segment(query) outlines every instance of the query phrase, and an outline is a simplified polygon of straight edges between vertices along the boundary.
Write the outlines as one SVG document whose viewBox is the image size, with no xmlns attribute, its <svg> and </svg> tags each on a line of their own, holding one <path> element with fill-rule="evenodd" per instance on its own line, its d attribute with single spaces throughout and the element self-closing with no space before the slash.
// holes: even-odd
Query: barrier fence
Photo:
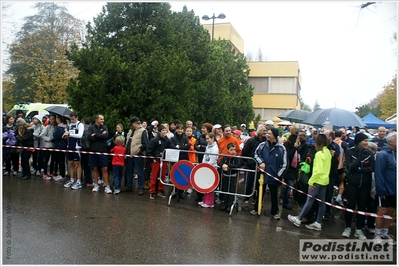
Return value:
<svg viewBox="0 0 399 267">
<path fill-rule="evenodd" d="M 238 211 L 238 207 L 237 198 L 239 197 L 250 198 L 256 191 L 256 181 L 258 178 L 258 170 L 276 180 L 282 184 L 300 193 L 312 198 L 321 203 L 323 203 L 337 209 L 353 213 L 372 217 L 396 220 L 396 216 L 383 215 L 350 209 L 316 198 L 288 184 L 260 168 L 254 158 L 248 157 L 236 156 L 244 160 L 251 161 L 255 161 L 256 165 L 255 170 L 241 168 L 231 169 L 230 172 L 238 171 L 237 176 L 240 179 L 235 179 L 235 192 L 223 191 L 222 188 L 226 188 L 226 185 L 223 186 L 223 179 L 220 179 L 220 167 L 218 170 L 219 178 L 214 178 L 219 180 L 218 186 L 212 191 L 218 194 L 234 195 L 233 203 L 230 208 L 230 216 L 234 208 Z M 158 177 L 159 181 L 165 185 L 173 187 L 172 192 L 169 198 L 168 205 L 170 205 L 172 197 L 176 192 L 176 188 L 180 189 L 187 185 L 176 183 L 176 179 L 174 184 L 170 179 L 165 181 L 161 178 L 162 163 L 163 165 L 165 161 L 168 165 L 167 174 L 170 174 L 172 170 L 173 164 L 179 162 L 177 155 L 181 152 L 185 153 L 206 154 L 205 152 L 193 151 L 184 151 L 173 149 L 166 149 L 162 155 L 160 172 Z M 101 152 L 93 152 L 89 151 L 46 148 L 39 148 L 16 146 L 3 145 L 3 147 L 10 148 L 24 149 L 33 151 L 37 150 L 61 152 L 66 152 L 99 155 L 132 157 L 131 155 L 127 155 Z M 255 178 L 251 187 L 250 195 L 245 193 L 245 189 L 248 185 L 248 173 L 254 173 Z M 133 155 L 133 157 L 144 158 L 158 158 L 158 157 L 138 155 Z M 166 158 L 166 152 L 173 152 L 175 158 L 172 157 Z M 192 163 L 192 169 L 202 163 Z M 228 180 L 227 188 L 231 188 L 231 181 L 229 178 Z M 210 154 L 208 155 L 226 156 L 230 156 L 225 154 Z M 186 178 L 190 177 L 191 181 L 191 171 L 188 176 L 186 173 Z M 240 193 L 241 189 L 244 189 L 244 193 Z M 190 184 L 189 188 L 193 187 L 190 180 Z M 243 186 L 240 186 L 241 182 L 244 182 Z M 199 175 L 199 180 L 201 175 Z"/>
</svg>

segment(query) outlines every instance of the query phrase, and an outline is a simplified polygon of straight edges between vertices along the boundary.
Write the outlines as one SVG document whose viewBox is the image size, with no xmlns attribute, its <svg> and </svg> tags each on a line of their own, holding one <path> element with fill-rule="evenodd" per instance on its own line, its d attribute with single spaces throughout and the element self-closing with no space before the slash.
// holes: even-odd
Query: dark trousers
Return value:
<svg viewBox="0 0 399 267">
<path fill-rule="evenodd" d="M 21 153 L 21 163 L 23 171 L 23 175 L 29 175 L 30 177 L 30 171 L 29 160 L 31 156 L 32 152 L 27 150 L 23 150 Z"/>
<path fill-rule="evenodd" d="M 6 160 L 6 171 L 10 172 L 11 170 L 11 165 L 12 163 L 13 171 L 18 172 L 19 168 L 19 158 L 20 154 L 18 153 L 11 153 L 10 151 L 9 156 Z"/>
<path fill-rule="evenodd" d="M 270 213 L 273 215 L 277 214 L 279 211 L 278 203 L 279 203 L 278 197 L 279 185 L 268 184 L 268 186 L 271 196 L 271 206 Z M 258 194 L 260 185 L 258 179 L 256 182 L 256 197 L 254 207 L 254 208 L 257 212 L 258 208 L 259 196 Z M 265 194 L 265 192 L 266 184 L 263 184 L 263 198 Z"/>
<path fill-rule="evenodd" d="M 367 208 L 366 206 L 367 212 L 371 213 L 375 213 L 377 212 L 377 208 L 378 202 L 377 198 L 375 199 L 373 199 L 370 195 L 368 198 Z M 367 225 L 369 229 L 374 228 L 375 228 L 375 217 L 369 216 L 367 218 Z"/>
<path fill-rule="evenodd" d="M 34 150 L 36 151 L 32 152 L 32 166 L 36 172 L 38 169 L 40 172 L 39 159 L 39 150 Z"/>
<path fill-rule="evenodd" d="M 54 173 L 55 166 L 56 160 L 56 153 L 58 152 L 52 151 L 41 151 L 43 152 L 42 154 L 44 158 L 41 169 L 44 169 L 44 174 L 48 174 L 50 175 Z M 49 169 L 48 167 L 49 161 L 50 163 Z"/>
<path fill-rule="evenodd" d="M 358 186 L 347 184 L 345 189 L 348 202 L 347 207 L 349 209 L 356 209 L 360 211 L 366 211 L 367 202 L 370 195 L 371 186 L 358 187 Z M 356 221 L 357 229 L 361 229 L 364 227 L 365 223 L 365 216 L 363 215 L 357 214 L 357 219 Z M 345 217 L 346 227 L 351 227 L 353 213 L 351 212 L 346 211 L 345 213 Z"/>
<path fill-rule="evenodd" d="M 65 159 L 65 152 L 56 152 L 56 166 L 58 166 L 58 169 L 59 173 L 57 173 L 63 177 L 65 177 L 66 166 Z"/>
<path fill-rule="evenodd" d="M 223 175 L 222 178 L 222 190 L 223 192 L 236 193 L 236 185 L 238 173 L 237 172 L 236 177 L 228 177 Z M 227 194 L 223 194 L 224 203 L 228 208 L 233 205 L 233 203 L 235 196 L 233 195 Z"/>
<path fill-rule="evenodd" d="M 81 163 L 83 171 L 84 181 L 85 179 L 86 184 L 92 184 L 93 182 L 92 174 L 92 170 L 88 163 L 89 163 L 89 154 L 83 153 L 81 153 Z"/>
<path fill-rule="evenodd" d="M 326 190 L 326 194 L 325 201 L 330 203 L 334 202 L 332 201 L 333 197 L 333 193 L 335 182 L 335 177 L 333 178 L 330 177 L 329 183 L 327 186 Z M 330 217 L 331 213 L 331 206 L 326 204 L 325 212 L 324 213 L 324 217 Z"/>
</svg>

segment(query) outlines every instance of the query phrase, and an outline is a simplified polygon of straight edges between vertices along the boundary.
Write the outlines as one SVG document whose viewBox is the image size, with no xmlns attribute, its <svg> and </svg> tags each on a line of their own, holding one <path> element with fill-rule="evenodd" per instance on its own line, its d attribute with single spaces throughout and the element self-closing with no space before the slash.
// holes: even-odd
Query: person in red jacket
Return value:
<svg viewBox="0 0 399 267">
<path fill-rule="evenodd" d="M 122 178 L 124 167 L 124 161 L 126 149 L 123 145 L 124 140 L 122 136 L 117 136 L 114 141 L 115 144 L 114 148 L 112 148 L 110 152 L 115 154 L 112 159 L 112 166 L 114 189 L 114 194 L 119 194 L 120 192 Z"/>
</svg>

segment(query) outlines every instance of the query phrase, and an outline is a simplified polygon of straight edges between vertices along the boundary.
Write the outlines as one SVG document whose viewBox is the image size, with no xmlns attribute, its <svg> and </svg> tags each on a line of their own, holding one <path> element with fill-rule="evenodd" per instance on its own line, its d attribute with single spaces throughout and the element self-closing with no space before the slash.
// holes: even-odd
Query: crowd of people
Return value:
<svg viewBox="0 0 399 267">
<path fill-rule="evenodd" d="M 198 131 L 193 121 L 186 121 L 184 125 L 180 120 L 160 124 L 155 118 L 148 122 L 142 121 L 137 117 L 132 117 L 129 122 L 129 129 L 125 131 L 122 123 L 117 125 L 115 133 L 111 133 L 104 123 L 104 115 L 98 114 L 93 122 L 88 118 L 81 122 L 76 112 L 71 112 L 68 119 L 58 115 L 34 116 L 31 124 L 26 122 L 22 111 L 17 111 L 16 117 L 3 114 L 3 145 L 19 147 L 3 147 L 3 176 L 17 176 L 22 180 L 30 179 L 34 175 L 44 179 L 62 182 L 64 187 L 77 190 L 85 186 L 97 194 L 102 184 L 105 193 L 118 195 L 122 192 L 133 192 L 135 178 L 137 178 L 137 193 L 141 196 L 149 189 L 150 199 L 166 197 L 164 185 L 167 175 L 167 164 L 163 164 L 161 159 L 165 149 L 180 149 L 179 160 L 187 160 L 194 163 L 208 163 L 219 170 L 221 183 L 218 192 L 196 193 L 195 201 L 204 208 L 211 208 L 220 203 L 220 210 L 230 212 L 234 205 L 234 195 L 241 168 L 252 170 L 245 173 L 245 196 L 252 196 L 244 198 L 244 207 L 254 206 L 250 211 L 251 216 L 258 214 L 259 175 L 264 174 L 263 192 L 270 193 L 270 214 L 275 220 L 280 220 L 279 200 L 284 209 L 292 210 L 296 202 L 302 209 L 297 216 L 289 215 L 288 220 L 298 227 L 304 223 L 307 229 L 321 231 L 323 222 L 331 219 L 331 207 L 314 198 L 355 210 L 378 213 L 378 218 L 357 214 L 354 236 L 360 239 L 366 239 L 364 231 L 374 234 L 376 242 L 386 239 L 393 240 L 387 231 L 392 220 L 382 218 L 382 214 L 392 216 L 396 210 L 396 152 L 397 136 L 396 131 L 387 132 L 384 127 L 380 127 L 376 136 L 369 135 L 366 130 L 355 127 L 335 129 L 297 127 L 275 128 L 273 122 L 269 120 L 248 132 L 245 123 L 237 126 L 203 123 Z M 346 210 L 343 237 L 350 237 L 352 233 L 352 212 Z M 171 196 L 184 199 L 186 194 L 193 191 L 176 189 Z M 291 187 L 300 188 L 301 184 L 306 186 L 300 190 L 307 192 L 309 196 L 296 196 Z M 281 187 L 281 180 L 290 185 Z M 18 175 L 20 162 L 22 175 Z M 334 187 L 338 195 L 334 198 Z M 88 154 L 81 151 L 97 152 Z M 53 149 L 64 150 L 68 152 L 57 151 Z M 108 179 L 111 172 L 113 179 Z"/>
</svg>

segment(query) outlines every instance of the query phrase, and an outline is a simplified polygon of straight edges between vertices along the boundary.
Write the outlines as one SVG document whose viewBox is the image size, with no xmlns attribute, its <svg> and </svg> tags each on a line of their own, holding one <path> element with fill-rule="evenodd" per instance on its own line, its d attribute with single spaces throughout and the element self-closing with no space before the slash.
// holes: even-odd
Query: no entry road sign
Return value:
<svg viewBox="0 0 399 267">
<path fill-rule="evenodd" d="M 210 164 L 206 163 L 201 163 L 194 167 L 192 171 L 190 176 L 190 180 L 192 185 L 195 190 L 201 193 L 209 193 L 215 190 L 217 187 L 219 183 L 219 174 L 215 167 Z"/>
</svg>

